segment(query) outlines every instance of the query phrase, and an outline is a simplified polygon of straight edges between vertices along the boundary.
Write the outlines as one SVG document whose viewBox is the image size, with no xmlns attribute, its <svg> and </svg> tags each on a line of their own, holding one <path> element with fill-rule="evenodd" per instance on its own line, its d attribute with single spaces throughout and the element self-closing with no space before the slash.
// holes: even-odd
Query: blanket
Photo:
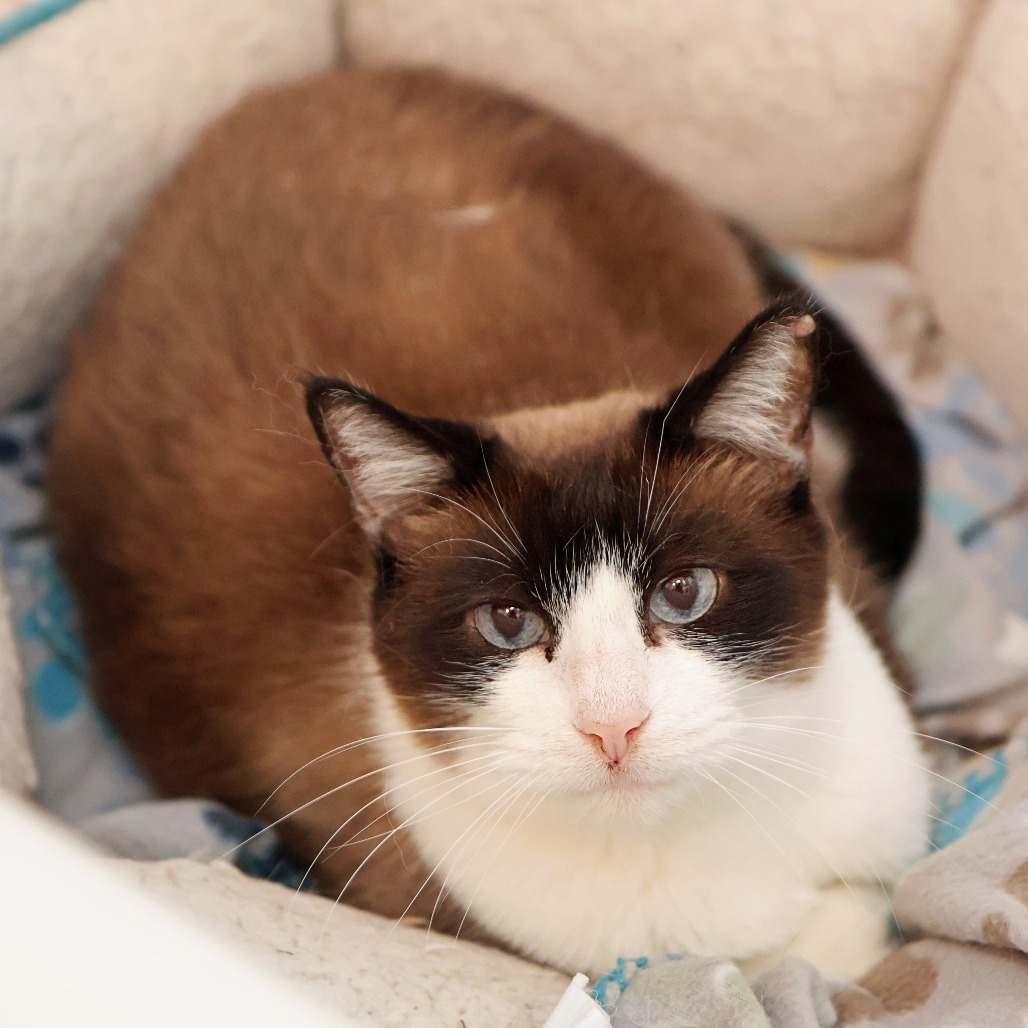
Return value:
<svg viewBox="0 0 1028 1028">
<path fill-rule="evenodd" d="M 932 854 L 909 871 L 891 897 L 903 946 L 858 983 L 826 983 L 813 966 L 787 959 L 750 986 L 728 962 L 682 954 L 628 954 L 586 994 L 580 981 L 571 988 L 579 1019 L 584 1003 L 593 1020 L 551 1019 L 553 1028 L 574 1024 L 787 1026 L 886 1025 L 907 1028 L 1020 1025 L 1028 1000 L 1028 862 L 1028 720 L 1028 698 L 1028 536 L 1023 447 L 990 390 L 966 367 L 949 356 L 904 269 L 881 262 L 843 263 L 804 253 L 795 257 L 797 269 L 861 338 L 906 406 L 926 460 L 928 491 L 924 538 L 894 606 L 893 628 L 918 677 L 917 705 L 938 784 Z M 76 631 L 74 609 L 46 534 L 41 484 L 51 403 L 45 396 L 0 420 L 0 546 L 28 688 L 28 724 L 39 769 L 41 802 L 112 852 L 137 859 L 184 857 L 208 861 L 227 857 L 248 873 L 296 887 L 300 877 L 277 840 L 258 823 L 200 799 L 168 801 L 153 796 L 88 695 L 86 658 Z M 970 752 L 999 740 L 1006 744 L 983 757 Z"/>
</svg>

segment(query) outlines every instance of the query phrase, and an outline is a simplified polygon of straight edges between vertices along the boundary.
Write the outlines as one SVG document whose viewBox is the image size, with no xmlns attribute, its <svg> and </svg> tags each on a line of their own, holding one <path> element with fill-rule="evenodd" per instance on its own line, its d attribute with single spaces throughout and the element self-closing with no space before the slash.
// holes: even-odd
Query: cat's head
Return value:
<svg viewBox="0 0 1028 1028">
<path fill-rule="evenodd" d="M 506 769 L 557 795 L 600 797 L 614 806 L 632 806 L 632 797 L 673 791 L 718 764 L 760 682 L 763 689 L 796 689 L 794 672 L 816 664 L 829 589 L 825 531 L 810 497 L 811 407 L 818 377 L 811 315 L 782 305 L 753 320 L 714 366 L 659 398 L 624 392 L 561 407 L 524 411 L 480 423 L 415 417 L 348 383 L 320 378 L 309 386 L 309 409 L 327 455 L 350 490 L 352 507 L 378 565 L 372 607 L 375 655 L 407 728 L 418 729 L 460 725 L 499 729 L 492 745 Z M 439 736 L 425 732 L 425 749 L 439 744 Z"/>
</svg>

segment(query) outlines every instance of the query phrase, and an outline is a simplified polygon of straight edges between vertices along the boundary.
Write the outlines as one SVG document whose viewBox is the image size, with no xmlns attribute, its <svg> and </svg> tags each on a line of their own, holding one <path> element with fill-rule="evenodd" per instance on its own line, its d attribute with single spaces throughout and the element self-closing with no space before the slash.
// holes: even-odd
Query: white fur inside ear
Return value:
<svg viewBox="0 0 1028 1028">
<path fill-rule="evenodd" d="M 761 457 L 802 465 L 808 458 L 801 427 L 808 417 L 809 397 L 802 378 L 809 373 L 807 352 L 795 340 L 813 330 L 812 318 L 805 316 L 790 324 L 772 323 L 759 329 L 757 337 L 750 342 L 738 365 L 728 373 L 696 419 L 693 428 L 697 438 L 720 440 Z"/>
<path fill-rule="evenodd" d="M 351 489 L 356 514 L 365 532 L 373 537 L 379 535 L 385 522 L 400 513 L 422 493 L 433 491 L 451 478 L 452 469 L 444 457 L 434 452 L 363 404 L 340 404 L 325 417 L 325 426 L 337 455 L 336 462 Z"/>
</svg>

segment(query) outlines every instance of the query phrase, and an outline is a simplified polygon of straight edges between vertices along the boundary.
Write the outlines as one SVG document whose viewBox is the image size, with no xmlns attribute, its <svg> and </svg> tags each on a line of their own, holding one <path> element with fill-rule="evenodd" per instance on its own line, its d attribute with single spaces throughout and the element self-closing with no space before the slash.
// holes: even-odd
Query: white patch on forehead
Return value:
<svg viewBox="0 0 1028 1028">
<path fill-rule="evenodd" d="M 582 575 L 559 614 L 559 637 L 557 659 L 569 679 L 576 709 L 587 712 L 591 720 L 615 724 L 629 712 L 648 706 L 647 691 L 646 647 L 638 617 L 640 599 L 638 587 L 629 572 L 608 560 L 594 565 Z"/>
<path fill-rule="evenodd" d="M 638 618 L 639 589 L 629 573 L 608 558 L 593 564 L 583 571 L 567 597 L 562 600 L 561 609 L 554 611 L 561 620 L 561 644 L 577 645 L 587 641 L 600 648 L 623 637 L 627 632 L 637 638 L 640 634 Z"/>
</svg>

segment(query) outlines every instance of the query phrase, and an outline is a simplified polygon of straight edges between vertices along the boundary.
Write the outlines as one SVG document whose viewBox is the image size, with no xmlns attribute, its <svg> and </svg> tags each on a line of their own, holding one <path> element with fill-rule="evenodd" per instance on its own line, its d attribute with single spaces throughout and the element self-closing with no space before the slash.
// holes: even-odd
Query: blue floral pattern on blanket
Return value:
<svg viewBox="0 0 1028 1028">
<path fill-rule="evenodd" d="M 904 402 L 926 459 L 928 491 L 924 538 L 895 608 L 895 630 L 920 677 L 919 702 L 925 711 L 978 700 L 1028 676 L 1028 521 L 1025 514 L 1025 451 L 993 393 L 960 361 L 933 354 L 926 372 L 922 338 L 896 342 L 913 291 L 906 272 L 894 265 L 871 262 L 840 264 L 804 254 L 797 265 L 822 297 L 852 325 Z M 228 853 L 243 870 L 294 885 L 300 881 L 275 838 L 259 824 L 201 800 L 161 801 L 153 796 L 88 695 L 86 659 L 76 627 L 74 604 L 58 567 L 46 532 L 42 488 L 50 404 L 42 398 L 0 418 L 0 548 L 27 685 L 27 717 L 40 775 L 40 798 L 45 805 L 117 852 L 138 857 L 192 856 L 212 860 Z M 958 796 L 941 797 L 943 820 L 935 841 L 938 847 L 955 839 L 988 801 L 988 776 Z"/>
<path fill-rule="evenodd" d="M 951 844 L 964 836 L 978 817 L 988 809 L 1001 790 L 1009 772 L 1008 763 L 1003 749 L 999 749 L 989 755 L 984 756 L 965 771 L 961 781 L 945 783 L 940 789 L 936 798 L 936 813 L 931 839 L 932 849 L 940 849 Z"/>
<path fill-rule="evenodd" d="M 78 5 L 83 0 L 31 0 L 17 7 L 5 16 L 0 16 L 0 47 L 55 17 Z"/>
</svg>

